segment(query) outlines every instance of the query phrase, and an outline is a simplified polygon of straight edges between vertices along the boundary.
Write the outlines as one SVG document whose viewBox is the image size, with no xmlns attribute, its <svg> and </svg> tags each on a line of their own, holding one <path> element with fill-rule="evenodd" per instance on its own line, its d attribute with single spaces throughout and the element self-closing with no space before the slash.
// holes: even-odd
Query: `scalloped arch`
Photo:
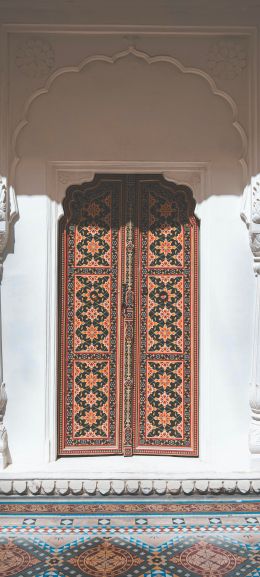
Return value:
<svg viewBox="0 0 260 577">
<path fill-rule="evenodd" d="M 29 122 L 28 116 L 31 105 L 40 96 L 48 93 L 55 80 L 60 76 L 67 73 L 77 73 L 81 72 L 83 68 L 92 62 L 96 62 L 101 61 L 110 64 L 114 64 L 120 59 L 124 58 L 131 55 L 143 60 L 148 64 L 163 62 L 169 63 L 176 67 L 184 74 L 193 74 L 204 78 L 210 86 L 212 93 L 220 97 L 226 101 L 231 108 L 233 117 L 232 124 L 239 134 L 242 144 L 242 155 L 239 161 L 242 167 L 243 175 L 245 182 L 247 177 L 247 163 L 246 159 L 248 144 L 246 132 L 241 124 L 238 120 L 238 108 L 236 103 L 232 97 L 224 91 L 218 89 L 214 80 L 208 73 L 201 69 L 192 67 L 185 67 L 180 61 L 173 57 L 164 55 L 152 56 L 131 46 L 127 49 L 119 52 L 110 57 L 105 55 L 95 55 L 87 57 L 77 66 L 63 67 L 53 72 L 47 80 L 44 87 L 35 91 L 29 98 L 24 108 L 23 117 L 18 123 L 14 131 L 12 139 L 13 162 L 12 162 L 10 178 L 13 183 L 15 174 L 20 158 L 17 154 L 17 142 L 22 130 Z"/>
</svg>

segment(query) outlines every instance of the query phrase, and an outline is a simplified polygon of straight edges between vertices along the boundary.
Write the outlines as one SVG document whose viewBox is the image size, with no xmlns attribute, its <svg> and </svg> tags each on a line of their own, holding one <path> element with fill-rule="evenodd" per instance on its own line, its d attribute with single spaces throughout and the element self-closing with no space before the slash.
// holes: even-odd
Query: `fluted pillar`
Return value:
<svg viewBox="0 0 260 577">
<path fill-rule="evenodd" d="M 245 189 L 243 199 L 243 206 L 241 216 L 247 226 L 249 233 L 249 238 L 250 246 L 253 256 L 253 266 L 256 279 L 256 296 L 254 320 L 254 333 L 253 340 L 252 363 L 250 390 L 250 407 L 251 413 L 250 418 L 249 441 L 249 447 L 251 454 L 260 455 L 260 173 L 256 176 L 251 178 L 251 183 Z"/>
<path fill-rule="evenodd" d="M 4 424 L 4 418 L 6 410 L 7 400 L 7 395 L 4 380 L 3 360 L 2 341 L 2 327 L 1 304 L 1 289 L 3 273 L 3 263 L 10 249 L 12 227 L 15 221 L 18 217 L 18 211 L 15 194 L 13 188 L 9 189 L 5 178 L 0 176 L 0 469 L 7 467 L 11 462 L 11 458 L 8 443 L 8 437 L 6 428 Z"/>
</svg>

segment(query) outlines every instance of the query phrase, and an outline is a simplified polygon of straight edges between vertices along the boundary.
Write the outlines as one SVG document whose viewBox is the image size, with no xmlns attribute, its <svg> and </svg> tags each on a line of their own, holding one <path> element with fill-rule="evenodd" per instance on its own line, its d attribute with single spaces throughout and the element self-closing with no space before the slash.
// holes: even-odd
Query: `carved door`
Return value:
<svg viewBox="0 0 260 577">
<path fill-rule="evenodd" d="M 64 202 L 64 217 L 60 220 L 59 321 L 58 417 L 58 455 L 143 454 L 198 455 L 198 349 L 198 223 L 194 215 L 194 202 L 191 191 L 186 187 L 165 181 L 160 175 L 98 175 L 93 182 L 69 187 Z"/>
</svg>

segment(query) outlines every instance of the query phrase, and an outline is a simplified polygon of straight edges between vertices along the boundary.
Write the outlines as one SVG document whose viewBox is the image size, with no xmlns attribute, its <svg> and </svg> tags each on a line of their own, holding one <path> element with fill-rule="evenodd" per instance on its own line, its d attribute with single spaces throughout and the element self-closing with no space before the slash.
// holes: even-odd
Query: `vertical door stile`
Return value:
<svg viewBox="0 0 260 577">
<path fill-rule="evenodd" d="M 60 325 L 59 336 L 59 401 L 58 405 L 59 435 L 58 455 L 97 455 L 122 454 L 122 426 L 123 392 L 122 364 L 123 324 L 121 304 L 122 300 L 122 269 L 123 263 L 122 226 L 123 182 L 121 177 L 110 175 L 98 175 L 92 182 L 72 186 L 68 189 L 64 203 L 64 216 L 60 223 L 60 238 L 63 249 L 60 255 L 59 304 Z"/>
<path fill-rule="evenodd" d="M 197 261 L 198 224 L 194 216 L 195 203 L 190 189 L 166 181 L 158 175 L 136 175 L 136 183 L 138 202 L 136 229 L 135 258 L 136 284 L 135 291 L 134 380 L 133 435 L 133 454 L 198 456 L 198 419 L 197 415 L 198 401 L 198 368 L 197 364 L 198 332 L 197 304 L 198 298 Z"/>
<path fill-rule="evenodd" d="M 134 242 L 135 220 L 135 175 L 130 175 L 125 177 L 125 263 L 123 293 L 123 309 L 125 325 L 124 362 L 124 443 L 123 450 L 124 456 L 132 456 L 133 452 L 133 433 L 132 429 L 133 407 L 133 344 L 134 333 L 133 328 L 134 306 L 134 286 L 135 282 L 134 275 Z"/>
<path fill-rule="evenodd" d="M 133 427 L 133 453 L 135 455 L 136 435 L 139 425 L 139 416 L 143 413 L 144 408 L 140 402 L 140 390 L 139 386 L 141 377 L 140 370 L 140 355 L 142 320 L 141 295 L 141 282 L 142 260 L 142 229 L 141 206 L 141 195 L 140 178 L 136 177 L 135 217 L 134 244 L 134 301 L 135 305 L 134 310 L 134 335 L 133 358 L 133 400 L 132 411 L 133 415 L 132 419 Z"/>
</svg>

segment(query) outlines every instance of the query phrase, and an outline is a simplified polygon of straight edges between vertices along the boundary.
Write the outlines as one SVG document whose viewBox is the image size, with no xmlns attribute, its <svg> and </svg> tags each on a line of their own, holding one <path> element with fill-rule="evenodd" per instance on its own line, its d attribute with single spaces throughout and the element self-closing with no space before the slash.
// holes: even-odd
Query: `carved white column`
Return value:
<svg viewBox="0 0 260 577">
<path fill-rule="evenodd" d="M 250 402 L 251 414 L 249 436 L 249 448 L 251 453 L 260 455 L 260 173 L 256 177 L 252 177 L 251 184 L 246 187 L 244 191 L 242 212 L 241 217 L 246 224 L 249 232 L 249 240 L 254 262 L 253 266 L 256 278 L 256 301 L 255 305 L 253 347 L 252 366 L 250 389 Z"/>
<path fill-rule="evenodd" d="M 11 458 L 8 443 L 8 438 L 6 429 L 4 425 L 4 418 L 6 410 L 7 400 L 6 388 L 3 379 L 3 363 L 2 340 L 2 328 L 1 305 L 1 286 L 3 274 L 3 263 L 10 249 L 10 245 L 12 245 L 12 228 L 15 221 L 18 217 L 18 209 L 15 194 L 13 188 L 8 189 L 5 177 L 0 177 L 0 469 L 7 467 L 7 465 L 11 464 Z"/>
</svg>

